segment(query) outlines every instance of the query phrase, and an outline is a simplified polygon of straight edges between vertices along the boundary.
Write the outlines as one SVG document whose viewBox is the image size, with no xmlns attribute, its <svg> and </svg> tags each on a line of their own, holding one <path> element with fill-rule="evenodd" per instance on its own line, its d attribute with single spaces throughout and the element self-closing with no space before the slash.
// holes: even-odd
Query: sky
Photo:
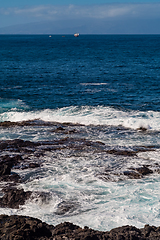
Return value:
<svg viewBox="0 0 160 240">
<path fill-rule="evenodd" d="M 12 0 L 0 0 L 0 33 L 19 33 L 26 34 L 30 33 L 41 34 L 71 34 L 78 31 L 82 34 L 124 34 L 136 34 L 134 33 L 143 34 L 160 34 L 160 0 L 83 0 Z"/>
</svg>

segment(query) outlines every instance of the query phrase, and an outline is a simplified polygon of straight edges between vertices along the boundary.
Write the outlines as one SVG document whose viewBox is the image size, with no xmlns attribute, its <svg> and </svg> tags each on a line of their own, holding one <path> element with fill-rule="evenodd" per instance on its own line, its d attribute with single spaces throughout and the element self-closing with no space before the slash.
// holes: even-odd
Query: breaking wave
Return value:
<svg viewBox="0 0 160 240">
<path fill-rule="evenodd" d="M 67 107 L 56 109 L 48 109 L 36 111 L 31 111 L 12 109 L 10 111 L 6 111 L 0 114 L 0 122 L 9 121 L 14 122 L 31 120 L 38 119 L 45 121 L 52 122 L 68 122 L 81 124 L 88 125 L 103 125 L 122 126 L 128 128 L 136 129 L 142 127 L 147 129 L 156 130 L 160 130 L 160 112 L 150 111 L 143 112 L 141 111 L 125 111 L 119 110 L 109 107 L 105 107 L 99 106 L 95 107 L 87 106 L 80 107 L 75 106 Z"/>
</svg>

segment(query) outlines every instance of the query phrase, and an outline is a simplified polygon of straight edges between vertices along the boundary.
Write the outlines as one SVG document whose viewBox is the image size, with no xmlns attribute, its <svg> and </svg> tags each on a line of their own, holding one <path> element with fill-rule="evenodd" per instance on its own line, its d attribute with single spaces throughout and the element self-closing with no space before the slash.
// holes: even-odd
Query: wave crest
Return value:
<svg viewBox="0 0 160 240">
<path fill-rule="evenodd" d="M 14 122 L 31 120 L 38 119 L 45 121 L 52 122 L 68 122 L 81 124 L 88 125 L 102 125 L 123 126 L 129 128 L 135 129 L 144 127 L 143 128 L 155 130 L 160 130 L 160 112 L 148 111 L 144 112 L 136 111 L 127 111 L 117 110 L 113 108 L 109 107 L 105 107 L 99 106 L 95 107 L 85 106 L 82 107 L 73 106 L 69 107 L 66 107 L 58 109 L 47 109 L 39 111 L 19 111 L 13 110 L 6 112 L 0 114 L 0 122 L 9 121 Z"/>
</svg>

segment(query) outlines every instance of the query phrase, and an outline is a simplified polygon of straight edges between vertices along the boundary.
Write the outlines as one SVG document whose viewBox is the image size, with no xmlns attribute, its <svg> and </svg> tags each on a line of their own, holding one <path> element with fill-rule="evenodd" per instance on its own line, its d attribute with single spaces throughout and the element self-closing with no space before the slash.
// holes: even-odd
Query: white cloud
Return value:
<svg viewBox="0 0 160 240">
<path fill-rule="evenodd" d="M 12 23 L 14 22 L 14 18 L 19 19 L 19 22 L 21 22 L 21 19 L 26 19 L 26 22 L 41 21 L 45 20 L 74 19 L 89 19 L 87 18 L 94 19 L 112 19 L 135 18 L 153 18 L 160 17 L 160 3 L 153 4 L 112 4 L 90 5 L 68 5 L 64 6 L 56 5 L 41 5 L 32 7 L 18 8 L 0 8 L 0 13 L 1 17 L 3 16 L 10 17 Z"/>
</svg>

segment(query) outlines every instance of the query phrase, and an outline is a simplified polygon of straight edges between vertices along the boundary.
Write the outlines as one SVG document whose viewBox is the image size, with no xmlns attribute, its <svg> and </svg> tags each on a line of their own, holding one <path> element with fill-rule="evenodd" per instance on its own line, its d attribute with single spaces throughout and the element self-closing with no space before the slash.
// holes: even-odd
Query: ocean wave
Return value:
<svg viewBox="0 0 160 240">
<path fill-rule="evenodd" d="M 19 109 L 20 110 L 28 109 L 28 106 L 21 100 L 20 99 L 16 100 L 12 99 L 8 99 L 0 98 L 0 111 L 1 113 L 5 111 L 12 110 L 14 109 L 17 110 Z"/>
<path fill-rule="evenodd" d="M 80 107 L 75 106 L 67 107 L 56 109 L 48 109 L 36 111 L 27 111 L 21 110 L 21 111 L 14 109 L 4 112 L 0 114 L 0 122 L 8 121 L 15 122 L 31 120 L 38 119 L 45 121 L 52 122 L 62 122 L 60 123 L 69 122 L 78 124 L 91 125 L 101 125 L 122 126 L 128 128 L 134 129 L 143 128 L 151 130 L 160 130 L 160 112 L 150 111 L 143 112 L 141 111 L 125 111 L 119 110 L 109 107 L 105 107 L 99 106 L 95 107 L 87 106 Z"/>
<path fill-rule="evenodd" d="M 105 85 L 109 85 L 109 83 L 80 83 L 80 85 L 87 86 L 98 86 Z"/>
</svg>

